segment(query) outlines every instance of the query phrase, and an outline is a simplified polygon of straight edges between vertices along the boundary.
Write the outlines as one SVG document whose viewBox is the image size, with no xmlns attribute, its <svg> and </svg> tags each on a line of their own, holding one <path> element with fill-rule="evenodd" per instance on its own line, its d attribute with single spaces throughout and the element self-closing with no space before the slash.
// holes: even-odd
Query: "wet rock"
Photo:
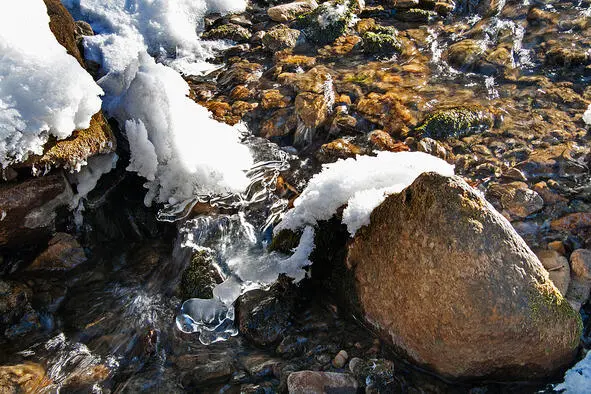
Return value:
<svg viewBox="0 0 591 394">
<path fill-rule="evenodd" d="M 484 54 L 485 50 L 482 44 L 476 40 L 469 39 L 465 39 L 449 46 L 443 57 L 450 65 L 463 71 L 471 71 L 475 69 L 477 64 L 481 59 Z"/>
<path fill-rule="evenodd" d="M 30 288 L 24 284 L 11 281 L 0 281 L 0 339 L 2 336 L 12 339 L 38 329 L 41 327 L 38 314 L 33 309 L 30 303 L 32 296 L 32 292 Z"/>
<path fill-rule="evenodd" d="M 362 387 L 366 386 L 366 393 L 374 393 L 397 392 L 395 384 L 396 382 L 394 373 L 395 373 L 394 365 L 391 361 L 383 359 L 376 359 L 364 360 L 357 358 L 355 358 L 350 361 L 349 366 L 350 371 L 352 372 Z"/>
<path fill-rule="evenodd" d="M 585 50 L 574 47 L 568 47 L 559 46 L 549 49 L 545 54 L 545 62 L 550 65 L 564 67 L 566 68 L 580 66 L 589 64 L 591 57 Z"/>
<path fill-rule="evenodd" d="M 384 130 L 392 135 L 400 136 L 405 135 L 408 131 L 408 127 L 416 125 L 416 121 L 408 109 L 404 105 L 396 93 L 390 92 L 383 94 L 373 92 L 358 100 L 357 107 L 357 111 L 364 115 L 365 118 L 381 126 Z"/>
<path fill-rule="evenodd" d="M 419 4 L 419 0 L 388 0 L 386 3 L 388 7 L 390 7 L 397 10 L 405 10 L 413 8 L 418 8 Z"/>
<path fill-rule="evenodd" d="M 505 213 L 510 218 L 524 218 L 532 214 L 541 210 L 544 206 L 544 202 L 541 196 L 536 192 L 528 188 L 527 184 L 523 182 L 513 182 L 506 184 L 494 184 L 489 187 L 486 194 L 487 198 L 501 213 Z"/>
<path fill-rule="evenodd" d="M 353 308 L 388 341 L 414 361 L 447 376 L 494 376 L 513 379 L 541 377 L 570 364 L 578 346 L 581 327 L 580 317 L 570 306 L 549 279 L 543 266 L 507 221 L 459 177 L 444 177 L 429 172 L 420 176 L 402 192 L 389 197 L 371 213 L 371 224 L 359 231 L 347 249 L 346 266 L 345 297 Z M 437 320 L 429 319 L 436 314 Z"/>
<path fill-rule="evenodd" d="M 293 107 L 276 110 L 270 118 L 264 121 L 261 126 L 261 136 L 269 139 L 275 137 L 283 137 L 291 134 L 296 130 L 297 124 L 297 119 Z"/>
<path fill-rule="evenodd" d="M 297 77 L 297 79 L 295 83 L 295 87 L 298 92 L 308 92 L 320 94 L 323 94 L 325 89 L 326 83 L 327 80 L 332 79 L 332 77 L 329 69 L 323 66 L 319 66 L 311 69 L 305 73 Z"/>
<path fill-rule="evenodd" d="M 214 28 L 210 30 L 203 33 L 202 38 L 205 40 L 229 40 L 234 41 L 238 43 L 245 43 L 249 41 L 251 37 L 251 34 L 249 30 L 239 25 L 231 23 L 229 23 Z"/>
<path fill-rule="evenodd" d="M 226 70 L 220 74 L 217 80 L 218 84 L 223 88 L 232 88 L 238 85 L 241 85 L 256 81 L 261 77 L 262 71 L 262 66 L 256 63 L 252 63 L 245 60 L 234 63 Z"/>
<path fill-rule="evenodd" d="M 19 393 L 32 393 L 43 392 L 46 388 L 52 384 L 52 380 L 47 376 L 44 368 L 42 365 L 35 363 L 26 363 L 7 366 L 0 366 L 0 392 L 4 394 Z"/>
<path fill-rule="evenodd" d="M 220 383 L 227 382 L 236 371 L 235 365 L 230 357 L 222 356 L 220 359 L 194 362 L 195 366 L 181 377 L 181 380 L 185 389 L 190 388 L 199 388 L 216 383 Z"/>
<path fill-rule="evenodd" d="M 295 71 L 299 68 L 306 69 L 313 67 L 316 63 L 316 58 L 310 56 L 300 55 L 294 55 L 286 51 L 282 51 L 275 54 L 275 59 L 278 65 L 280 65 L 284 70 Z"/>
<path fill-rule="evenodd" d="M 395 18 L 401 21 L 406 22 L 414 23 L 427 24 L 435 20 L 438 14 L 434 11 L 415 8 L 412 8 L 395 14 Z"/>
<path fill-rule="evenodd" d="M 31 265 L 27 267 L 27 271 L 68 271 L 85 262 L 87 258 L 83 249 L 75 237 L 66 233 L 57 233 L 49 242 L 48 248 L 39 255 L 35 259 Z"/>
<path fill-rule="evenodd" d="M 266 109 L 283 108 L 287 107 L 291 101 L 291 97 L 285 96 L 277 89 L 264 90 L 266 91 L 261 92 L 261 104 L 262 108 Z"/>
<path fill-rule="evenodd" d="M 362 153 L 361 148 L 343 138 L 339 138 L 326 144 L 323 144 L 316 154 L 318 160 L 323 163 L 329 163 L 337 161 L 339 159 L 344 159 L 352 157 Z"/>
<path fill-rule="evenodd" d="M 181 277 L 180 287 L 181 293 L 183 299 L 196 298 L 208 299 L 213 298 L 213 289 L 217 284 L 221 283 L 223 279 L 214 264 L 214 258 L 208 250 L 202 250 L 194 253 L 188 266 L 183 273 Z"/>
<path fill-rule="evenodd" d="M 308 14 L 304 16 L 298 21 L 306 38 L 312 42 L 319 44 L 326 44 L 332 42 L 340 36 L 344 34 L 353 17 L 353 11 L 356 2 L 352 0 L 334 0 L 323 3 L 317 8 Z"/>
<path fill-rule="evenodd" d="M 239 85 L 232 89 L 232 90 L 229 97 L 235 100 L 244 100 L 249 99 L 252 95 L 252 91 L 245 85 Z"/>
<path fill-rule="evenodd" d="M 370 142 L 376 149 L 381 150 L 396 152 L 409 151 L 410 149 L 405 143 L 401 142 L 396 142 L 389 134 L 382 130 L 375 130 L 370 133 L 368 137 Z"/>
<path fill-rule="evenodd" d="M 292 357 L 299 355 L 305 352 L 306 348 L 306 344 L 309 342 L 307 338 L 300 336 L 288 336 L 283 339 L 276 349 L 276 353 Z"/>
<path fill-rule="evenodd" d="M 577 212 L 568 214 L 560 218 L 556 219 L 551 222 L 551 230 L 570 232 L 568 231 L 574 231 L 583 228 L 591 227 L 591 212 Z"/>
<path fill-rule="evenodd" d="M 420 152 L 424 152 L 440 158 L 446 160 L 448 157 L 448 152 L 442 144 L 435 140 L 431 138 L 422 138 L 417 144 L 416 149 Z"/>
<path fill-rule="evenodd" d="M 315 129 L 323 125 L 327 118 L 329 109 L 324 95 L 317 94 L 306 92 L 304 92 L 297 95 L 295 101 L 295 111 L 298 117 L 305 126 L 312 129 Z"/>
<path fill-rule="evenodd" d="M 402 45 L 397 36 L 398 33 L 396 29 L 391 27 L 385 27 L 381 26 L 366 32 L 362 35 L 363 49 L 366 53 L 390 57 L 397 53 L 400 53 L 402 49 Z"/>
<path fill-rule="evenodd" d="M 337 393 L 347 394 L 345 393 L 356 394 L 358 385 L 354 378 L 350 374 L 328 372 L 306 371 L 298 371 L 290 374 L 288 378 L 287 383 L 289 393 L 297 394 L 316 393 Z"/>
<path fill-rule="evenodd" d="M 567 258 L 554 250 L 541 250 L 535 253 L 542 264 L 547 271 L 551 280 L 563 296 L 566 296 L 570 282 L 570 268 Z"/>
<path fill-rule="evenodd" d="M 294 20 L 299 16 L 315 10 L 318 6 L 317 2 L 314 0 L 306 0 L 304 1 L 298 1 L 290 3 L 278 5 L 267 9 L 267 14 L 273 21 L 278 22 L 288 22 Z"/>
<path fill-rule="evenodd" d="M 25 247 L 35 246 L 49 238 L 50 234 L 54 229 L 58 209 L 70 203 L 73 197 L 73 193 L 70 186 L 62 172 L 58 171 L 50 175 L 29 179 L 23 182 L 15 183 L 0 184 L 0 237 L 0 247 L 21 249 Z"/>
<path fill-rule="evenodd" d="M 294 48 L 297 44 L 300 37 L 300 31 L 295 29 L 291 29 L 283 25 L 278 26 L 278 27 L 266 32 L 262 39 L 262 44 L 266 51 L 273 52 L 281 51 L 281 50 Z"/>
<path fill-rule="evenodd" d="M 428 116 L 423 122 L 415 131 L 418 135 L 435 139 L 458 138 L 481 132 L 493 126 L 494 122 L 492 114 L 484 108 L 479 106 L 467 106 L 465 107 L 458 107 L 438 110 Z"/>
<path fill-rule="evenodd" d="M 572 272 L 572 279 L 566 296 L 573 307 L 577 311 L 589 300 L 591 292 L 591 251 L 588 249 L 576 249 L 571 255 L 570 260 Z"/>
<path fill-rule="evenodd" d="M 259 346 L 266 346 L 274 344 L 282 340 L 287 329 L 291 324 L 291 316 L 295 301 L 295 286 L 290 278 L 282 275 L 274 285 L 267 291 L 259 289 L 249 291 L 240 296 L 236 302 L 236 319 L 240 332 L 250 341 Z"/>
</svg>

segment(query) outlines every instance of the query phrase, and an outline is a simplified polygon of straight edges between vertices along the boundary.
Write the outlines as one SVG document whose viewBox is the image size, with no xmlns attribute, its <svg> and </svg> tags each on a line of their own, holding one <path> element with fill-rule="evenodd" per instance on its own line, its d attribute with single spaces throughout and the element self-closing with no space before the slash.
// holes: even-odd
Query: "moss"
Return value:
<svg viewBox="0 0 591 394">
<path fill-rule="evenodd" d="M 418 137 L 427 137 L 435 139 L 445 139 L 451 137 L 458 138 L 483 131 L 493 126 L 494 120 L 490 112 L 482 107 L 476 106 L 468 106 L 441 110 L 437 111 L 426 118 L 422 125 L 414 129 Z"/>
<path fill-rule="evenodd" d="M 203 39 L 214 39 L 212 40 L 221 39 L 225 39 L 234 41 L 239 42 L 247 42 L 251 38 L 251 34 L 248 30 L 241 26 L 230 23 L 222 25 L 205 32 L 202 36 Z"/>
<path fill-rule="evenodd" d="M 332 42 L 345 33 L 354 15 L 355 5 L 356 1 L 346 0 L 338 0 L 329 2 L 322 4 L 317 8 L 309 13 L 299 16 L 297 20 L 297 24 L 309 41 L 319 44 L 327 44 Z M 327 15 L 334 14 L 334 9 L 342 4 L 346 4 L 346 11 L 336 19 L 325 25 L 321 24 L 320 20 L 326 19 Z"/>
<path fill-rule="evenodd" d="M 203 298 L 207 299 L 213 297 L 213 289 L 217 283 L 221 283 L 222 279 L 214 264 L 214 259 L 210 252 L 206 250 L 202 250 L 197 252 L 192 256 L 191 261 L 183 273 L 181 279 L 180 288 L 183 299 L 194 298 Z"/>
<path fill-rule="evenodd" d="M 367 32 L 362 35 L 363 43 L 363 47 L 365 52 L 370 54 L 391 56 L 395 53 L 401 53 L 401 45 L 395 34 L 389 33 L 383 33 Z"/>
<path fill-rule="evenodd" d="M 370 84 L 374 81 L 375 77 L 375 73 L 363 71 L 360 71 L 359 73 L 346 75 L 343 79 L 344 82 L 348 82 L 360 84 L 366 84 L 366 85 Z"/>
<path fill-rule="evenodd" d="M 406 22 L 417 23 L 429 23 L 437 17 L 437 12 L 416 8 L 418 9 L 410 9 L 406 11 L 395 14 L 395 18 L 402 21 Z"/>
<path fill-rule="evenodd" d="M 572 334 L 572 346 L 577 347 L 582 333 L 583 326 L 580 314 L 573 309 L 569 303 L 555 287 L 548 281 L 545 282 L 537 285 L 535 290 L 531 292 L 529 301 L 531 317 L 534 321 L 541 321 L 541 324 L 550 324 L 553 322 L 558 322 L 562 323 L 565 321 L 572 320 L 576 322 L 577 326 L 576 330 Z"/>
<path fill-rule="evenodd" d="M 301 231 L 294 231 L 287 229 L 282 229 L 278 234 L 274 236 L 268 247 L 268 252 L 276 251 L 287 254 L 291 254 L 294 248 L 295 248 L 299 245 L 300 239 L 302 234 Z"/>
</svg>

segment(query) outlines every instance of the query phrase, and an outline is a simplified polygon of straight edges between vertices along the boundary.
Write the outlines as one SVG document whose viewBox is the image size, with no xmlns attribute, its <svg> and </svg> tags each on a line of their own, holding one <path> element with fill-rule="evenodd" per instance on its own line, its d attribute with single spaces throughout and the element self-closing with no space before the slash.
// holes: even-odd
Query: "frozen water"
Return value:
<svg viewBox="0 0 591 394">
<path fill-rule="evenodd" d="M 236 335 L 238 331 L 233 327 L 234 313 L 234 309 L 217 299 L 205 299 L 193 298 L 184 302 L 181 308 L 181 313 L 177 316 L 176 321 L 178 329 L 186 333 L 198 333 L 200 341 L 204 344 L 208 344 L 227 339 L 231 336 Z"/>
<path fill-rule="evenodd" d="M 554 387 L 555 390 L 568 394 L 588 394 L 591 390 L 591 352 L 588 352 L 585 358 L 579 362 L 565 373 L 564 382 L 559 384 Z"/>
</svg>

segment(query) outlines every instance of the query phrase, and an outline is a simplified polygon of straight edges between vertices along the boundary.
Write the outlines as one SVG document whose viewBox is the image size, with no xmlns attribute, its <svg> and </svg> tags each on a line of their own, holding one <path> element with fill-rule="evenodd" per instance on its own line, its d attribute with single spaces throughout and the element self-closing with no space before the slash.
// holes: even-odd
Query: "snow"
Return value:
<svg viewBox="0 0 591 394">
<path fill-rule="evenodd" d="M 245 11 L 247 0 L 61 0 L 75 16 L 77 14 L 92 24 L 95 31 L 102 33 L 108 32 L 127 37 L 146 46 L 148 52 L 159 61 L 185 73 L 198 73 L 212 67 L 204 59 L 211 58 L 216 50 L 227 46 L 224 42 L 200 41 L 200 32 L 203 27 L 203 18 L 207 13 L 218 12 L 222 14 Z"/>
<path fill-rule="evenodd" d="M 88 159 L 88 163 L 80 169 L 80 171 L 75 173 L 69 174 L 70 183 L 76 185 L 77 194 L 74 197 L 71 204 L 71 208 L 75 208 L 79 206 L 80 200 L 86 197 L 96 186 L 101 176 L 111 171 L 116 165 L 118 157 L 114 152 L 109 154 L 94 156 Z"/>
<path fill-rule="evenodd" d="M 585 358 L 579 362 L 565 373 L 564 382 L 554 387 L 554 390 L 562 392 L 566 394 L 586 394 L 591 392 L 591 352 L 588 352 Z"/>
<path fill-rule="evenodd" d="M 584 121 L 586 125 L 591 125 L 591 104 L 590 104 L 585 112 L 584 111 L 583 117 L 583 121 Z"/>
<path fill-rule="evenodd" d="M 330 219 L 340 206 L 348 204 L 343 213 L 343 222 L 352 236 L 363 226 L 369 224 L 370 213 L 390 194 L 399 192 L 412 183 L 422 172 L 436 172 L 445 176 L 454 175 L 453 166 L 438 158 L 421 152 L 379 152 L 376 157 L 368 156 L 359 156 L 324 165 L 322 171 L 314 176 L 300 196 L 294 202 L 294 208 L 286 213 L 282 220 L 274 229 L 275 233 L 283 229 L 295 230 L 306 225 L 315 225 L 317 221 Z"/>
<path fill-rule="evenodd" d="M 51 135 L 61 139 L 68 137 L 76 129 L 89 128 L 91 117 L 102 108 L 100 97 L 102 90 L 72 56 L 68 55 L 65 48 L 59 44 L 49 29 L 49 19 L 43 0 L 20 0 L 15 2 L 10 2 L 9 12 L 5 9 L 0 15 L 0 51 L 2 61 L 0 63 L 0 164 L 3 168 L 12 163 L 25 160 L 30 153 L 41 154 L 45 143 Z"/>
</svg>

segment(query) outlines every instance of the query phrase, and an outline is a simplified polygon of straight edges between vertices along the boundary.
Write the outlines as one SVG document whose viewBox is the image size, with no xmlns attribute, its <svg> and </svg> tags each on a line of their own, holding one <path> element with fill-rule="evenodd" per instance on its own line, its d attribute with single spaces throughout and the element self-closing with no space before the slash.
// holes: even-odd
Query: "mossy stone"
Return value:
<svg viewBox="0 0 591 394">
<path fill-rule="evenodd" d="M 268 246 L 268 252 L 276 251 L 287 254 L 291 254 L 293 251 L 299 244 L 302 233 L 301 231 L 294 231 L 287 229 L 283 229 L 276 235 L 273 238 Z"/>
<path fill-rule="evenodd" d="M 188 266 L 182 274 L 180 285 L 181 294 L 183 299 L 198 298 L 208 299 L 213 297 L 213 289 L 215 285 L 222 282 L 222 279 L 214 264 L 214 256 L 207 250 L 202 250 L 196 252 L 192 257 Z"/>
<path fill-rule="evenodd" d="M 428 116 L 422 124 L 414 130 L 418 136 L 432 138 L 438 140 L 449 138 L 459 138 L 481 132 L 492 127 L 494 123 L 493 115 L 484 108 L 479 106 L 465 106 L 439 110 Z"/>
</svg>

